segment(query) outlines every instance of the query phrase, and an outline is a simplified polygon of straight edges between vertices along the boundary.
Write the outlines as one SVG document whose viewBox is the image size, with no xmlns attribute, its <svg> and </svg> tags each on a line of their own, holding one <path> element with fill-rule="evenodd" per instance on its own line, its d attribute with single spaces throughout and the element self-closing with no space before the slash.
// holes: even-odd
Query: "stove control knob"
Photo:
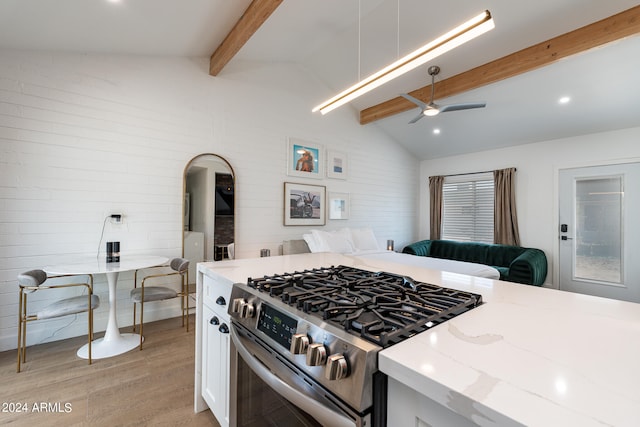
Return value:
<svg viewBox="0 0 640 427">
<path fill-rule="evenodd" d="M 309 337 L 305 334 L 296 334 L 292 336 L 292 337 L 290 350 L 292 354 L 305 354 L 309 345 Z"/>
<path fill-rule="evenodd" d="M 254 313 L 254 305 L 249 302 L 245 302 L 243 301 L 240 305 L 240 317 L 243 318 L 249 318 L 253 317 Z"/>
<path fill-rule="evenodd" d="M 308 346 L 306 357 L 306 364 L 310 366 L 320 366 L 324 364 L 326 360 L 326 349 L 322 343 L 313 343 Z"/>
<path fill-rule="evenodd" d="M 243 303 L 246 303 L 244 299 L 242 298 L 234 298 L 231 304 L 231 312 L 234 313 L 240 313 L 240 308 Z"/>
<path fill-rule="evenodd" d="M 348 367 L 347 362 L 345 358 L 342 354 L 335 354 L 328 357 L 327 362 L 325 369 L 325 375 L 326 379 L 331 380 L 338 380 L 344 378 L 348 376 Z"/>
</svg>

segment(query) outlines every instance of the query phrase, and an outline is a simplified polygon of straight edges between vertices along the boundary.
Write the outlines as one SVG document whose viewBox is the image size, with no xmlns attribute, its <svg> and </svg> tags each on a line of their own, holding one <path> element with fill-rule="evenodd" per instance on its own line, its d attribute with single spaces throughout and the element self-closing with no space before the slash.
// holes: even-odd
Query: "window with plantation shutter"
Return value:
<svg viewBox="0 0 640 427">
<path fill-rule="evenodd" d="M 494 237 L 494 179 L 492 173 L 477 174 L 446 177 L 443 186 L 442 239 L 449 240 L 493 243 Z"/>
</svg>

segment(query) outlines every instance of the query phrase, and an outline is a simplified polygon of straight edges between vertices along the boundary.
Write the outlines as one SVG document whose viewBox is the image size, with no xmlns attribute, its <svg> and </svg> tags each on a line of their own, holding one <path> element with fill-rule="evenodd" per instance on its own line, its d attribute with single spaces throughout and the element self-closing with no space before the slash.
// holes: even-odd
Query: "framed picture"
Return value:
<svg viewBox="0 0 640 427">
<path fill-rule="evenodd" d="M 302 184 L 296 183 L 284 182 L 284 225 L 325 225 L 326 221 L 325 190 L 324 186 Z"/>
<path fill-rule="evenodd" d="M 330 178 L 343 179 L 347 179 L 347 157 L 346 153 L 330 150 L 328 150 L 327 155 L 327 176 Z"/>
<path fill-rule="evenodd" d="M 323 147 L 317 144 L 293 138 L 289 138 L 288 145 L 288 157 L 287 174 L 291 176 L 320 179 L 324 177 L 324 165 L 325 161 L 324 156 Z"/>
<path fill-rule="evenodd" d="M 328 198 L 329 219 L 340 220 L 349 218 L 349 193 L 338 193 L 330 192 Z"/>
</svg>

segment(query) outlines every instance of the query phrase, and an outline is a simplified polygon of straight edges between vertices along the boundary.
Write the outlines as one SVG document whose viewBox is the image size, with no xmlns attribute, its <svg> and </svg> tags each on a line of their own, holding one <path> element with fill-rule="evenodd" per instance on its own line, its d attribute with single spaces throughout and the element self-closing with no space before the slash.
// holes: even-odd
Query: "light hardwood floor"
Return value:
<svg viewBox="0 0 640 427">
<path fill-rule="evenodd" d="M 20 374 L 16 373 L 16 350 L 0 352 L 0 425 L 35 426 L 220 426 L 209 410 L 195 415 L 193 408 L 194 382 L 194 318 L 192 314 L 189 333 L 181 327 L 181 318 L 171 319 L 145 324 L 145 343 L 142 351 L 137 349 L 112 358 L 94 360 L 92 365 L 76 356 L 75 351 L 87 341 L 82 337 L 28 347 L 27 360 Z M 28 412 L 16 413 L 16 405 Z M 41 412 L 36 411 L 42 402 L 46 405 Z M 131 328 L 121 328 L 121 332 L 128 332 Z M 96 338 L 102 337 L 103 333 L 96 333 Z"/>
</svg>

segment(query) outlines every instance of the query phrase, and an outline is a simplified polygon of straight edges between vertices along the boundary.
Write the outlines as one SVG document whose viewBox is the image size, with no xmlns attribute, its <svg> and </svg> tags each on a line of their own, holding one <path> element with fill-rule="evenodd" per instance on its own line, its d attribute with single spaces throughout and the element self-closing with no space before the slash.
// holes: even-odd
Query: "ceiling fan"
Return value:
<svg viewBox="0 0 640 427">
<path fill-rule="evenodd" d="M 428 74 L 432 77 L 431 90 L 431 98 L 429 103 L 427 104 L 420 100 L 408 94 L 401 94 L 401 96 L 413 103 L 414 103 L 421 109 L 420 114 L 410 121 L 409 124 L 413 124 L 425 116 L 434 116 L 441 113 L 479 108 L 484 108 L 487 104 L 483 102 L 477 103 L 463 103 L 444 105 L 439 105 L 434 103 L 434 83 L 435 77 L 440 71 L 440 67 L 436 66 L 430 66 L 428 69 Z"/>
</svg>

